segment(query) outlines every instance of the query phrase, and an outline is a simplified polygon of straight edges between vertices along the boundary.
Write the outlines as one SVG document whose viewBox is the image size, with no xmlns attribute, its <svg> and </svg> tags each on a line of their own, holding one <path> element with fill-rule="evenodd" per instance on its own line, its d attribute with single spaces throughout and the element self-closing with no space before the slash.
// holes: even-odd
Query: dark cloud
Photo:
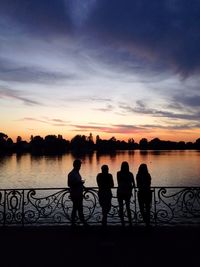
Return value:
<svg viewBox="0 0 200 267">
<path fill-rule="evenodd" d="M 22 101 L 25 105 L 30 105 L 28 106 L 35 105 L 43 105 L 39 102 L 34 100 L 27 97 L 24 97 L 23 94 L 25 93 L 19 90 L 16 90 L 8 88 L 3 87 L 2 89 L 0 86 L 0 99 L 4 99 L 6 98 L 10 99 L 14 99 Z"/>
<path fill-rule="evenodd" d="M 111 126 L 103 125 L 99 125 L 94 126 L 94 122 L 92 125 L 92 123 L 89 125 L 73 125 L 71 126 L 75 127 L 75 131 L 80 132 L 87 132 L 98 131 L 106 133 L 115 134 L 129 134 L 144 133 L 148 133 L 154 131 L 155 129 L 170 130 L 189 130 L 196 129 L 200 127 L 200 124 L 198 123 L 176 124 L 165 124 L 167 125 L 159 124 L 153 124 L 135 125 L 119 124 L 109 125 Z"/>
<path fill-rule="evenodd" d="M 25 30 L 27 33 L 32 34 L 36 33 L 44 36 L 55 33 L 53 34 L 66 33 L 70 28 L 70 21 L 67 7 L 64 0 L 38 0 L 40 1 L 34 0 L 1 0 L 0 5 L 0 16 L 10 23 L 14 26 Z"/>
<path fill-rule="evenodd" d="M 125 65 L 129 68 L 137 72 L 141 72 L 143 70 L 152 69 L 163 72 L 163 70 L 172 69 L 184 76 L 199 72 L 200 68 L 200 35 L 199 31 L 200 25 L 200 2 L 197 0 L 151 0 L 90 0 L 84 1 L 62 0 L 42 0 L 38 1 L 34 0 L 1 0 L 0 5 L 0 22 L 5 25 L 9 24 L 6 30 L 13 33 L 15 28 L 17 34 L 24 30 L 27 33 L 31 35 L 35 33 L 43 37 L 47 36 L 54 37 L 57 35 L 87 36 L 89 41 L 86 45 L 89 47 L 98 45 L 100 52 L 100 45 L 106 45 L 102 47 L 104 54 L 104 58 L 99 52 L 99 58 L 106 61 L 108 64 L 115 63 L 116 68 Z M 1 32 L 4 31 L 2 26 Z"/>
<path fill-rule="evenodd" d="M 163 117 L 177 119 L 189 120 L 193 120 L 195 121 L 200 119 L 200 111 L 195 111 L 188 113 L 175 113 L 170 111 L 155 109 L 157 108 L 149 108 L 147 104 L 146 104 L 142 101 L 137 101 L 136 104 L 136 106 L 131 106 L 124 104 L 120 104 L 119 108 L 120 107 L 123 111 L 130 113 L 136 113 L 140 114 L 149 115 L 153 117 Z"/>
<path fill-rule="evenodd" d="M 186 96 L 182 94 L 179 95 L 174 97 L 173 100 L 173 101 L 179 105 L 181 104 L 185 109 L 185 106 L 191 107 L 200 108 L 200 95 Z"/>
<path fill-rule="evenodd" d="M 186 124 L 168 124 L 164 125 L 158 124 L 146 124 L 141 126 L 145 128 L 148 129 L 156 129 L 173 130 L 187 130 L 196 129 L 200 127 L 200 123 L 188 123 Z"/>
<path fill-rule="evenodd" d="M 199 31 L 200 25 L 200 2 L 197 0 L 190 1 L 186 0 L 155 0 L 151 1 L 147 0 L 99 0 L 93 13 L 88 20 L 88 27 L 97 35 L 111 43 L 117 43 L 127 47 L 131 53 L 139 54 L 141 58 L 145 58 L 150 61 L 156 61 L 158 65 L 164 66 L 174 67 L 175 71 L 179 72 L 183 75 L 187 75 L 200 70 L 200 35 Z"/>
<path fill-rule="evenodd" d="M 92 0 L 84 1 L 62 0 L 1 0 L 0 5 L 0 11 L 1 21 L 4 20 L 11 25 L 10 29 L 21 28 L 31 35 L 37 32 L 41 37 L 49 36 L 53 37 L 58 34 L 66 35 L 76 31 L 76 36 L 90 36 L 90 41 L 87 45 L 105 44 L 109 47 L 107 55 L 104 60 L 118 63 L 122 62 L 127 63 L 127 68 L 133 68 L 137 71 L 141 71 L 140 64 L 147 67 L 152 69 L 163 70 L 167 68 L 173 69 L 185 76 L 200 71 L 200 33 L 199 29 L 200 21 L 200 2 L 197 0 L 190 1 L 186 0 L 133 0 Z M 140 62 L 139 65 L 131 64 L 132 61 Z M 81 24 L 81 27 L 76 28 L 77 24 Z"/>
</svg>

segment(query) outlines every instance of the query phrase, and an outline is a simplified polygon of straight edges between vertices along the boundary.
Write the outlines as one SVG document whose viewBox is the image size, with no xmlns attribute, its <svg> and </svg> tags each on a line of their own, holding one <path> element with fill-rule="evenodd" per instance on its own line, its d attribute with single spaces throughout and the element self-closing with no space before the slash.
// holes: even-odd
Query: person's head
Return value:
<svg viewBox="0 0 200 267">
<path fill-rule="evenodd" d="M 129 165 L 127 161 L 123 161 L 125 162 L 122 162 L 121 167 L 121 171 L 124 172 L 129 172 Z"/>
<path fill-rule="evenodd" d="M 75 170 L 80 170 L 82 162 L 80 161 L 82 160 L 77 159 L 75 161 L 74 159 L 73 166 Z"/>
<path fill-rule="evenodd" d="M 142 163 L 139 167 L 138 172 L 141 173 L 148 173 L 148 169 L 146 164 Z"/>
<path fill-rule="evenodd" d="M 107 174 L 109 170 L 108 166 L 106 165 L 102 165 L 101 169 L 102 171 L 102 173 Z"/>
</svg>

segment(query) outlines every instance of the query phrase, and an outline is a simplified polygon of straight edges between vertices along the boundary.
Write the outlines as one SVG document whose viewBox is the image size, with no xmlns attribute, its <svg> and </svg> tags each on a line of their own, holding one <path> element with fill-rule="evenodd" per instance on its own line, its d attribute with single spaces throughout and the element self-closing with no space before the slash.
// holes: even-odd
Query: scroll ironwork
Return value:
<svg viewBox="0 0 200 267">
<path fill-rule="evenodd" d="M 69 188 L 36 188 L 34 189 L 0 189 L 0 226 L 11 225 L 56 225 L 61 224 L 66 225 L 71 224 L 72 200 L 71 202 Z M 152 224 L 200 224 L 200 187 L 151 187 L 152 192 L 151 219 Z M 89 224 L 101 224 L 102 214 L 98 198 L 98 187 L 91 187 L 89 188 L 85 188 L 83 205 L 85 217 Z M 138 203 L 138 189 L 134 188 L 131 200 L 132 223 L 139 224 L 143 222 Z M 116 195 L 116 188 L 113 188 L 113 194 L 111 210 L 108 215 L 108 224 L 120 224 L 118 203 Z M 127 216 L 125 210 L 125 218 L 128 222 Z"/>
</svg>

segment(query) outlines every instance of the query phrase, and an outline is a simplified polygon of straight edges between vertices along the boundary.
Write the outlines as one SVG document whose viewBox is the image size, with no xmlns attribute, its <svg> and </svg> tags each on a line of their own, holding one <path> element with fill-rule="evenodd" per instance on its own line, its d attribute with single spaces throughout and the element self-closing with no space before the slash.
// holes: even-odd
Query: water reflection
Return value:
<svg viewBox="0 0 200 267">
<path fill-rule="evenodd" d="M 114 179 L 115 186 L 117 185 L 116 180 L 116 174 L 120 167 L 123 161 L 127 161 L 130 167 L 130 171 L 135 175 L 140 164 L 145 163 L 148 165 L 150 173 L 152 174 L 152 186 L 200 186 L 200 168 L 199 161 L 200 151 L 147 151 L 117 151 L 109 154 L 107 153 L 93 152 L 88 154 L 76 153 L 68 153 L 64 155 L 53 155 L 43 156 L 27 154 L 4 156 L 0 157 L 0 183 L 1 188 L 40 187 L 66 187 L 67 183 L 67 174 L 72 168 L 72 163 L 75 158 L 80 158 L 83 162 L 81 173 L 84 179 L 86 179 L 86 186 L 96 186 L 96 176 L 100 171 L 101 166 L 104 164 L 108 165 Z"/>
</svg>

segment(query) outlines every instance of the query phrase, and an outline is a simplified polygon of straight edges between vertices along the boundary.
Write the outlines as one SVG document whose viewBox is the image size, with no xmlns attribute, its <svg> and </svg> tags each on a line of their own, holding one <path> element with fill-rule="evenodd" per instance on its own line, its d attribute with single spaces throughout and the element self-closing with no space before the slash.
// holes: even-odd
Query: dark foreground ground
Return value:
<svg viewBox="0 0 200 267">
<path fill-rule="evenodd" d="M 182 226 L 165 227 L 165 226 L 160 227 L 156 226 L 147 231 L 144 226 L 136 226 L 131 229 L 127 228 L 123 229 L 119 226 L 113 226 L 104 231 L 100 227 L 92 226 L 87 230 L 80 226 L 73 230 L 69 227 L 40 227 L 32 228 L 28 227 L 24 228 L 0 228 L 0 267 L 15 266 L 56 266 L 89 266 L 123 266 L 121 267 L 131 266 L 200 266 L 200 227 Z"/>
</svg>

